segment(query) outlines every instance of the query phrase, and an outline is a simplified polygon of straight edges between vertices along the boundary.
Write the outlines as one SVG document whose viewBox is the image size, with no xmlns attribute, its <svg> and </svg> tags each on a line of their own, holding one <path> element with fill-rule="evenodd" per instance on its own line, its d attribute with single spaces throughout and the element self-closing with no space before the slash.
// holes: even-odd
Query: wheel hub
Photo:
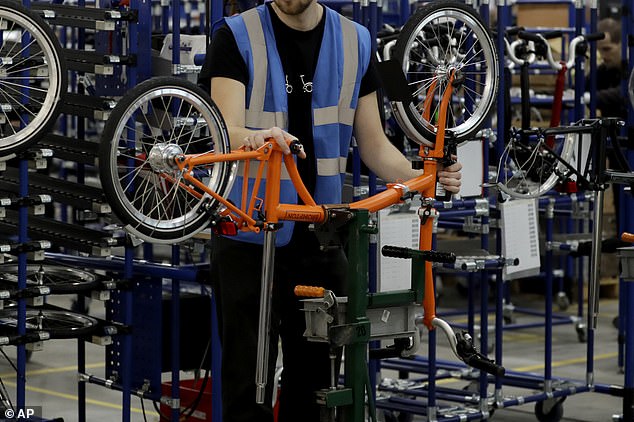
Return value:
<svg viewBox="0 0 634 422">
<path fill-rule="evenodd" d="M 178 144 L 162 143 L 158 143 L 153 146 L 148 155 L 148 161 L 153 170 L 158 173 L 170 172 L 178 168 L 174 159 L 179 155 L 184 153 L 182 149 Z"/>
</svg>

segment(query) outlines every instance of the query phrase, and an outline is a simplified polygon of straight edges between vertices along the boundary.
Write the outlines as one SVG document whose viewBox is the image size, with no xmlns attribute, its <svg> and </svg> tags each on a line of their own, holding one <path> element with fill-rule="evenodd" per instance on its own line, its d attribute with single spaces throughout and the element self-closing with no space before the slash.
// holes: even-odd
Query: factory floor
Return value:
<svg viewBox="0 0 634 422">
<path fill-rule="evenodd" d="M 27 364 L 26 383 L 26 400 L 28 406 L 41 406 L 44 419 L 63 418 L 65 422 L 77 420 L 77 342 L 73 340 L 53 340 L 43 342 L 43 350 L 35 351 Z M 594 379 L 596 383 L 622 385 L 624 376 L 619 370 L 617 362 L 617 332 L 612 323 L 618 311 L 618 301 L 614 299 L 601 299 L 599 325 L 595 333 L 594 363 L 595 367 Z M 503 363 L 507 370 L 542 375 L 544 370 L 544 326 L 504 332 L 504 346 Z M 583 381 L 586 377 L 586 345 L 580 341 L 573 324 L 553 325 L 553 352 L 552 369 L 554 377 Z M 622 414 L 622 402 L 620 398 L 604 394 L 583 392 L 569 396 L 563 404 L 564 413 L 562 421 L 585 421 L 589 422 L 612 421 L 613 414 Z M 121 421 L 121 394 L 96 385 L 87 385 L 87 421 Z M 491 420 L 520 422 L 536 420 L 534 402 L 502 409 L 496 409 Z M 103 347 L 87 344 L 86 372 L 103 377 L 105 368 L 105 352 Z M 159 421 L 158 415 L 149 401 L 144 402 L 145 416 L 140 399 L 132 397 L 131 421 Z M 0 377 L 15 403 L 16 373 L 5 359 L 0 358 Z M 464 298 L 449 288 L 444 290 L 442 304 L 464 309 Z M 538 295 L 521 295 L 515 300 L 528 308 L 540 311 L 543 298 Z M 468 390 L 470 383 L 464 380 L 444 379 L 439 381 L 440 386 Z M 516 323 L 542 321 L 541 317 L 514 312 L 513 317 Z M 535 392 L 504 386 L 503 396 L 527 396 Z M 439 339 L 438 359 L 453 360 L 446 346 L 446 342 Z M 103 316 L 103 305 L 92 301 L 90 313 L 96 316 Z M 9 358 L 15 359 L 15 347 L 4 346 L 4 350 Z M 58 305 L 69 305 L 71 298 L 62 296 L 56 299 Z M 562 314 L 570 315 L 575 313 L 577 307 L 573 305 L 563 312 L 557 311 Z M 455 322 L 466 322 L 466 317 L 456 316 L 447 319 Z M 382 377 L 395 377 L 394 371 L 385 371 Z M 422 343 L 420 351 L 423 355 L 427 345 Z M 420 416 L 415 416 L 414 421 L 426 420 Z M 379 421 L 385 417 L 379 412 Z"/>
</svg>

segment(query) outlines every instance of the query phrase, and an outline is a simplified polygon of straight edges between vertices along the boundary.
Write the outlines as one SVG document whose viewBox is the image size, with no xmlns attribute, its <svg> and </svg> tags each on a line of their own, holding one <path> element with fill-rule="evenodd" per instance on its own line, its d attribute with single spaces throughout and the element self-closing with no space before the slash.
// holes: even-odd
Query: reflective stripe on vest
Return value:
<svg viewBox="0 0 634 422">
<path fill-rule="evenodd" d="M 326 17 L 324 33 L 313 80 L 312 104 L 313 112 L 313 132 L 315 156 L 306 159 L 317 159 L 317 176 L 314 196 L 317 203 L 341 203 L 342 186 L 361 80 L 368 66 L 370 55 L 370 38 L 367 30 L 324 6 Z M 249 81 L 246 90 L 246 126 L 252 129 L 266 129 L 277 126 L 287 130 L 288 109 L 284 73 L 276 45 L 268 8 L 262 5 L 225 20 L 233 33 L 242 56 L 249 71 Z M 296 203 L 297 196 L 294 188 L 289 180 L 282 180 L 281 185 L 280 203 Z M 285 245 L 291 238 L 293 222 L 284 222 L 284 226 L 277 234 L 277 245 Z M 238 177 L 229 198 L 239 205 L 242 177 Z M 262 235 L 240 234 L 240 240 L 262 243 Z M 252 163 L 251 168 L 257 167 L 257 163 Z M 263 187 L 259 196 L 263 197 Z"/>
</svg>

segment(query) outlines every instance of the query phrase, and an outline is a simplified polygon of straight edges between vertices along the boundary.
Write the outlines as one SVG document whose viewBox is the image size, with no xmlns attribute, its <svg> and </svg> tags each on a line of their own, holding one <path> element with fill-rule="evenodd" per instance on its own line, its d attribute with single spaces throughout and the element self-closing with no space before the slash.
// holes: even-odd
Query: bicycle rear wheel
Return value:
<svg viewBox="0 0 634 422">
<path fill-rule="evenodd" d="M 55 34 L 49 26 L 41 17 L 25 8 L 17 2 L 13 1 L 0 0 L 0 87 L 0 156 L 8 156 L 24 150 L 42 137 L 55 122 L 62 104 L 62 98 L 67 89 L 67 73 L 60 46 Z"/>
<path fill-rule="evenodd" d="M 230 149 L 228 134 L 221 114 L 209 96 L 196 85 L 171 77 L 163 77 L 148 80 L 140 84 L 123 96 L 114 109 L 102 135 L 99 154 L 100 160 L 100 179 L 107 198 L 115 214 L 125 225 L 126 230 L 139 238 L 149 242 L 172 244 L 185 240 L 205 228 L 219 207 L 219 202 L 198 188 L 186 182 L 175 164 L 175 157 L 179 154 L 228 153 Z M 234 178 L 235 165 L 229 161 L 198 166 L 190 173 L 218 195 L 225 197 L 231 188 Z"/>
<path fill-rule="evenodd" d="M 38 309 L 26 309 L 26 328 L 27 332 L 40 331 L 45 331 L 49 333 L 51 338 L 63 339 L 66 338 L 75 338 L 92 333 L 97 327 L 98 323 L 97 319 L 84 315 L 68 311 L 60 310 Z M 12 332 L 16 331 L 18 320 L 18 310 L 16 306 L 11 308 L 0 310 L 0 329 L 5 332 Z"/>
<path fill-rule="evenodd" d="M 518 137 L 512 138 L 507 144 L 499 165 L 496 183 L 499 190 L 515 198 L 527 199 L 540 197 L 554 188 L 559 183 L 569 179 L 573 173 L 571 169 L 580 169 L 584 167 L 586 158 L 583 153 L 578 154 L 579 134 L 569 134 L 562 137 L 556 138 L 552 148 L 546 148 L 546 138 L 541 138 L 532 144 Z M 580 158 L 585 162 L 579 162 Z"/>
<path fill-rule="evenodd" d="M 465 140 L 475 135 L 485 122 L 488 117 L 496 98 L 498 86 L 498 58 L 494 43 L 485 24 L 473 8 L 453 1 L 435 1 L 421 8 L 407 21 L 398 39 L 394 56 L 400 63 L 410 88 L 411 98 L 410 102 L 394 102 L 393 106 L 398 123 L 410 138 L 420 144 L 434 146 L 436 136 L 440 99 L 448 84 L 450 74 L 454 73 L 453 93 L 448 110 L 447 127 L 458 140 Z"/>
</svg>

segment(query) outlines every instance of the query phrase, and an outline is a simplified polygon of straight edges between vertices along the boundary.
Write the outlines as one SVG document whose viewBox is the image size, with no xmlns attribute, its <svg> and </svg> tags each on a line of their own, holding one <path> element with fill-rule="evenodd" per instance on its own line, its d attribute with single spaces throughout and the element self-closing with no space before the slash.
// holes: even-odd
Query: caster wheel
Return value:
<svg viewBox="0 0 634 422">
<path fill-rule="evenodd" d="M 384 421 L 387 422 L 412 422 L 414 417 L 413 414 L 401 412 L 385 411 L 383 415 L 384 417 Z"/>
<path fill-rule="evenodd" d="M 577 325 L 575 329 L 576 329 L 578 340 L 581 343 L 586 343 L 587 341 L 587 332 L 585 328 L 585 325 Z"/>
<path fill-rule="evenodd" d="M 26 350 L 26 362 L 30 362 L 31 358 L 32 358 L 33 352 L 32 350 Z"/>
<path fill-rule="evenodd" d="M 505 304 L 503 310 L 503 318 L 504 324 L 514 324 L 516 321 L 515 314 L 514 316 L 514 311 L 515 307 L 511 304 Z"/>
<path fill-rule="evenodd" d="M 557 295 L 557 303 L 560 311 L 564 311 L 567 310 L 570 304 L 570 300 L 564 292 L 559 292 Z"/>
<path fill-rule="evenodd" d="M 618 329 L 619 327 L 619 317 L 617 316 L 615 317 L 614 317 L 612 321 L 612 326 L 613 324 L 614 328 Z"/>
<path fill-rule="evenodd" d="M 549 409 L 547 413 L 545 411 L 545 402 L 537 402 L 535 406 L 535 414 L 538 421 L 543 422 L 559 422 L 563 417 L 564 411 L 563 406 L 561 401 L 555 404 Z"/>
</svg>

